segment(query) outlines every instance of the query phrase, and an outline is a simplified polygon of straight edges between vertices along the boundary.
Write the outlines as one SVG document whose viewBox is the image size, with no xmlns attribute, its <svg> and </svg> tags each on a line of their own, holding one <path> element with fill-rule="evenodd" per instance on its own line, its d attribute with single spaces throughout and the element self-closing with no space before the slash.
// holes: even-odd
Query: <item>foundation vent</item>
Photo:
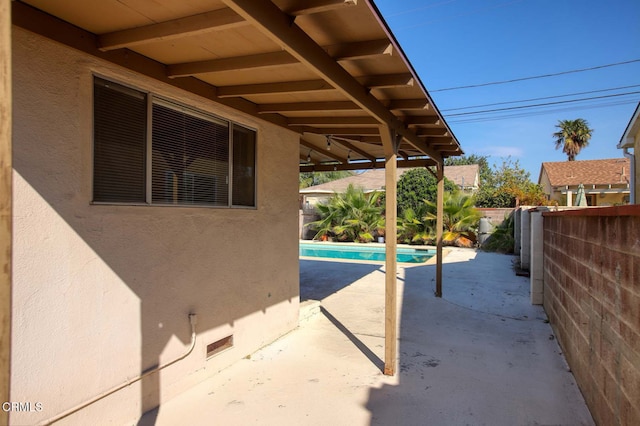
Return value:
<svg viewBox="0 0 640 426">
<path fill-rule="evenodd" d="M 230 335 L 207 345 L 207 359 L 212 357 L 223 351 L 232 347 L 233 345 L 233 335 Z"/>
</svg>

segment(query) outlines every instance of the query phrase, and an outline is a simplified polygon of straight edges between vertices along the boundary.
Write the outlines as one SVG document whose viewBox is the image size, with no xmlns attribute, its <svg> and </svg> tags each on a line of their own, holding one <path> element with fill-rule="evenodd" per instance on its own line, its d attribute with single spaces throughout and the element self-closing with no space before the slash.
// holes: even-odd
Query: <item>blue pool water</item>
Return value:
<svg viewBox="0 0 640 426">
<path fill-rule="evenodd" d="M 385 261 L 385 248 L 382 246 L 368 246 L 341 244 L 313 243 L 303 243 L 301 242 L 299 246 L 299 256 L 342 259 L 381 261 Z M 397 248 L 397 261 L 405 263 L 424 263 L 435 255 L 435 250 L 404 248 Z"/>
</svg>

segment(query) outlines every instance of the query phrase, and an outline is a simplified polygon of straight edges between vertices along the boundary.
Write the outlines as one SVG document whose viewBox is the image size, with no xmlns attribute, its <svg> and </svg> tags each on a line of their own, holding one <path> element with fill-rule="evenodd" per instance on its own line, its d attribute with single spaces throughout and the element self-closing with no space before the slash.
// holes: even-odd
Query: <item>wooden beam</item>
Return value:
<svg viewBox="0 0 640 426">
<path fill-rule="evenodd" d="M 299 172 L 325 171 L 344 170 L 360 170 L 380 167 L 384 165 L 384 159 L 379 159 L 374 162 L 364 161 L 353 161 L 347 164 L 328 165 L 322 164 L 311 165 L 307 164 L 300 164 Z M 401 160 L 397 161 L 397 168 L 411 168 L 433 166 L 435 163 L 430 159 L 412 159 L 408 160 Z M 303 159 L 306 160 L 306 154 Z"/>
<path fill-rule="evenodd" d="M 446 137 L 450 136 L 450 135 L 447 128 L 418 128 L 414 130 L 416 131 L 415 132 L 418 137 L 426 136 L 437 137 Z"/>
<path fill-rule="evenodd" d="M 222 58 L 218 59 L 175 64 L 168 66 L 168 75 L 171 77 L 182 77 L 208 73 L 277 66 L 298 63 L 296 59 L 286 52 L 282 51 L 236 57 Z M 345 61 L 358 59 L 383 54 L 384 49 L 379 45 L 384 45 L 388 50 L 389 40 L 373 40 L 370 41 L 347 43 L 325 47 L 331 53 L 333 58 L 338 61 Z M 384 78 L 391 79 L 394 77 L 386 76 Z M 372 77 L 374 84 L 376 77 Z"/>
<path fill-rule="evenodd" d="M 424 142 L 439 149 L 442 147 L 447 146 L 457 146 L 451 136 L 446 136 L 448 137 L 429 137 L 423 138 Z"/>
<path fill-rule="evenodd" d="M 359 111 L 361 108 L 354 103 L 349 101 L 331 101 L 327 102 L 303 102 L 262 104 L 257 106 L 258 112 L 260 114 L 265 114 L 285 112 L 300 112 L 325 111 L 329 110 L 340 111 L 344 111 L 348 110 Z"/>
<path fill-rule="evenodd" d="M 322 91 L 335 90 L 335 88 L 322 80 L 309 80 L 303 81 L 257 84 L 218 87 L 217 93 L 219 97 L 223 98 L 230 97 L 238 97 L 260 95 L 267 95 L 285 93 L 315 92 Z"/>
<path fill-rule="evenodd" d="M 247 25 L 247 22 L 232 10 L 228 8 L 216 10 L 163 22 L 148 25 L 104 34 L 99 36 L 99 45 L 101 50 L 105 51 L 134 46 L 161 40 L 166 40 L 187 37 L 207 32 L 225 30 L 236 27 Z M 358 3 L 354 0 L 317 0 L 304 2 L 303 7 L 287 12 L 293 16 L 297 16 L 313 14 Z"/>
<path fill-rule="evenodd" d="M 99 47 L 102 51 L 106 51 L 148 43 L 155 41 L 172 39 L 196 35 L 205 32 L 227 29 L 248 24 L 245 20 L 232 10 L 228 8 L 224 8 L 199 14 L 145 26 L 108 33 L 98 36 Z"/>
<path fill-rule="evenodd" d="M 308 92 L 334 90 L 335 88 L 323 80 L 308 80 L 301 81 L 270 83 L 232 86 L 224 86 L 218 87 L 218 96 L 222 98 L 227 97 L 237 97 L 255 95 Z M 406 74 L 392 74 L 390 75 L 376 75 L 357 78 L 357 80 L 370 89 L 407 86 L 413 84 L 413 79 Z M 172 75 L 173 78 L 180 75 Z M 379 123 L 376 120 L 374 124 Z"/>
<path fill-rule="evenodd" d="M 388 108 L 391 110 L 429 110 L 430 106 L 429 101 L 425 99 L 406 99 L 404 100 L 393 100 L 389 102 Z"/>
<path fill-rule="evenodd" d="M 11 352 L 11 328 L 12 254 L 12 110 L 12 77 L 11 0 L 0 0 L 0 71 L 0 126 L 0 272 L 0 403 L 10 402 Z M 3 409 L 0 413 L 0 424 L 9 424 L 9 410 Z"/>
<path fill-rule="evenodd" d="M 361 85 L 370 89 L 382 88 L 405 87 L 412 87 L 416 83 L 411 74 L 405 73 L 400 73 L 398 74 L 390 74 L 372 75 L 361 77 L 357 77 L 356 79 Z"/>
<path fill-rule="evenodd" d="M 400 118 L 405 124 L 409 126 L 420 125 L 440 125 L 441 121 L 439 117 L 435 115 L 428 116 L 405 116 Z"/>
<path fill-rule="evenodd" d="M 392 56 L 394 49 L 393 44 L 387 39 L 383 39 L 381 40 L 372 40 L 357 42 L 337 44 L 323 47 L 323 48 L 328 54 L 331 57 L 338 61 L 354 60 L 378 56 Z"/>
<path fill-rule="evenodd" d="M 333 126 L 344 125 L 350 126 L 359 125 L 377 125 L 378 123 L 375 119 L 366 116 L 346 117 L 341 116 L 323 117 L 292 117 L 288 119 L 289 125 L 294 126 L 305 126 L 328 125 L 335 125 Z"/>
<path fill-rule="evenodd" d="M 385 198 L 386 202 L 385 231 L 385 343 L 384 374 L 392 376 L 396 374 L 398 335 L 397 290 L 397 160 L 398 147 L 400 139 L 398 134 L 392 129 L 382 124 L 379 129 L 385 152 Z"/>
<path fill-rule="evenodd" d="M 254 69 L 271 67 L 299 63 L 296 59 L 288 53 L 284 51 L 274 52 L 243 56 L 193 62 L 175 64 L 167 66 L 167 76 L 171 78 L 192 76 L 207 73 Z"/>
<path fill-rule="evenodd" d="M 443 247 L 443 234 L 444 224 L 443 217 L 444 195 L 444 167 L 443 163 L 436 164 L 437 192 L 437 200 L 436 204 L 437 208 L 436 221 L 436 256 L 437 260 L 436 267 L 436 284 L 435 297 L 442 297 L 442 269 Z"/>
<path fill-rule="evenodd" d="M 299 16 L 313 14 L 333 10 L 344 7 L 353 6 L 357 5 L 357 0 L 305 0 L 302 7 L 286 11 L 286 13 L 292 16 Z"/>
<path fill-rule="evenodd" d="M 348 127 L 317 128 L 313 127 L 299 126 L 290 126 L 290 129 L 298 132 L 299 133 L 305 133 L 303 132 L 312 133 L 326 135 L 338 135 L 342 136 L 355 135 L 374 135 L 378 132 L 377 128 L 369 127 L 360 128 Z"/>
</svg>

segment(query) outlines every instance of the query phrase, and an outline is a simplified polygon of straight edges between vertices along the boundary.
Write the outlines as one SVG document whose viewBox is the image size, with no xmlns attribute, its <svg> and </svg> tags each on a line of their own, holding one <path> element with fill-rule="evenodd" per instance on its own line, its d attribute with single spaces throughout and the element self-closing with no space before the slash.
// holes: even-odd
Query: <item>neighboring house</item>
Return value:
<svg viewBox="0 0 640 426">
<path fill-rule="evenodd" d="M 618 148 L 623 150 L 625 157 L 629 158 L 630 162 L 631 191 L 630 202 L 633 204 L 640 204 L 640 186 L 637 184 L 640 179 L 640 157 L 638 156 L 640 145 L 640 102 L 625 130 L 617 147 Z"/>
<path fill-rule="evenodd" d="M 373 169 L 348 177 L 299 190 L 300 196 L 301 209 L 305 210 L 312 209 L 318 203 L 327 201 L 334 193 L 340 193 L 345 192 L 348 186 L 352 185 L 363 189 L 366 193 L 380 191 L 384 191 L 385 185 L 385 173 L 383 169 Z M 461 165 L 459 166 L 444 166 L 444 173 L 445 177 L 457 185 L 459 188 L 469 192 L 473 192 L 477 190 L 479 186 L 479 165 Z M 397 174 L 399 179 L 407 169 L 398 169 Z"/>
<path fill-rule="evenodd" d="M 558 205 L 572 206 L 580 183 L 584 186 L 588 206 L 609 206 L 625 204 L 629 204 L 630 184 L 630 161 L 626 158 L 613 159 L 556 162 L 546 162 L 542 164 L 538 182 L 542 187 L 549 201 L 556 201 Z"/>
<path fill-rule="evenodd" d="M 133 424 L 146 412 L 294 329 L 299 323 L 299 282 L 296 196 L 300 166 L 348 169 L 350 160 L 394 169 L 400 161 L 410 167 L 437 163 L 463 152 L 373 4 L 369 1 L 167 0 L 160 1 L 0 0 L 0 90 L 10 86 L 13 95 L 0 97 L 0 128 L 12 130 L 12 138 L 0 131 L 0 168 L 14 179 L 1 183 L 13 207 L 2 211 L 1 253 L 11 256 L 3 263 L 2 288 L 11 288 L 11 307 L 2 299 L 0 314 L 0 392 L 10 383 L 10 396 L 0 393 L 0 399 L 43 409 L 0 413 L 1 424 L 47 424 L 66 414 L 65 424 Z M 327 145 L 328 133 L 336 137 L 331 151 Z M 192 334 L 192 313 L 197 313 L 196 331 Z M 395 281 L 395 270 L 384 276 Z M 169 363 L 161 372 L 145 375 Z M 386 334 L 395 345 L 395 332 Z"/>
</svg>

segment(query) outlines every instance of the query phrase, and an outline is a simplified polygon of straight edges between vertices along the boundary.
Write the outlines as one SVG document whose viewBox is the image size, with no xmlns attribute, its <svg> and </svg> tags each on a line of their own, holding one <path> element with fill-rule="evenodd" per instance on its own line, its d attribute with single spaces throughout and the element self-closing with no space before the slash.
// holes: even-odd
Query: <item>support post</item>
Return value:
<svg viewBox="0 0 640 426">
<path fill-rule="evenodd" d="M 385 348 L 384 375 L 394 376 L 396 369 L 398 324 L 397 301 L 397 175 L 397 157 L 399 142 L 399 138 L 392 129 L 387 126 L 379 126 L 385 153 L 385 192 L 386 196 L 385 241 L 386 254 L 385 259 Z"/>
<path fill-rule="evenodd" d="M 444 225 L 443 220 L 444 190 L 444 165 L 442 161 L 439 161 L 437 165 L 437 204 L 436 233 L 436 261 L 437 259 L 436 268 L 436 284 L 435 297 L 442 297 L 442 276 L 443 248 L 443 229 Z"/>
<path fill-rule="evenodd" d="M 12 262 L 11 258 L 12 248 L 12 137 L 11 133 L 12 125 L 12 83 L 11 74 L 12 70 L 11 51 L 11 0 L 0 0 L 0 165 L 0 402 L 10 402 L 9 392 L 10 388 L 11 324 L 11 270 Z M 0 410 L 0 424 L 9 424 L 9 411 Z"/>
</svg>

